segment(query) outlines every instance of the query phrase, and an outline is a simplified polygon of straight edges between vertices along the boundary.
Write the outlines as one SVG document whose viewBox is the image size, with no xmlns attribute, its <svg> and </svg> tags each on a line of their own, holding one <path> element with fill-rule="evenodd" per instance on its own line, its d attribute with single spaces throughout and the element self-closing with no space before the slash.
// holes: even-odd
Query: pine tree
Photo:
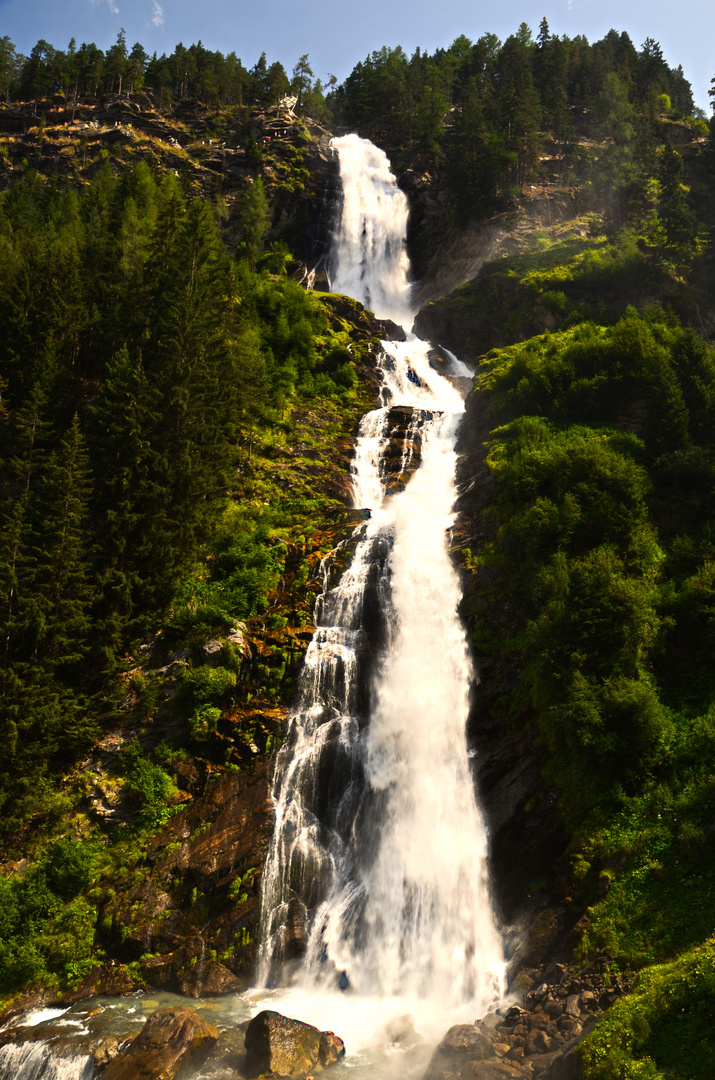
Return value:
<svg viewBox="0 0 715 1080">
<path fill-rule="evenodd" d="M 305 96 L 311 90 L 313 72 L 310 66 L 309 61 L 308 54 L 304 54 L 299 59 L 293 70 L 293 77 L 291 83 L 291 90 L 298 98 L 296 107 L 298 115 L 302 115 Z"/>
<path fill-rule="evenodd" d="M 661 190 L 658 213 L 666 235 L 666 243 L 670 246 L 684 247 L 693 241 L 698 228 L 695 217 L 687 204 L 686 194 L 683 185 L 683 161 L 670 142 L 667 140 L 660 154 L 659 175 Z"/>
<path fill-rule="evenodd" d="M 259 176 L 248 188 L 243 198 L 238 219 L 239 252 L 247 259 L 251 271 L 255 271 L 258 258 L 262 250 L 265 238 L 271 226 L 271 216 L 269 203 L 262 180 Z"/>
<path fill-rule="evenodd" d="M 27 653 L 48 672 L 65 674 L 82 660 L 87 650 L 90 625 L 89 614 L 94 597 L 87 548 L 87 520 L 91 487 L 88 455 L 76 413 L 71 426 L 56 452 L 50 455 L 33 503 L 33 534 L 30 551 L 31 565 L 24 603 L 34 640 L 27 642 Z"/>
<path fill-rule="evenodd" d="M 8 36 L 2 36 L 0 40 L 0 99 L 8 103 L 10 102 L 12 89 L 19 75 L 20 59 L 13 44 Z"/>
<path fill-rule="evenodd" d="M 151 565 L 142 565 L 141 556 L 147 537 L 151 540 L 156 481 L 159 470 L 155 445 L 159 440 L 155 435 L 161 395 L 147 378 L 140 354 L 132 358 L 124 345 L 112 359 L 107 369 L 105 385 L 92 410 L 94 456 L 97 462 L 98 480 L 96 489 L 95 516 L 103 523 L 98 561 L 103 599 L 99 606 L 98 616 L 102 630 L 98 661 L 104 669 L 111 669 L 115 653 L 120 646 L 127 626 L 144 599 L 151 603 Z"/>
<path fill-rule="evenodd" d="M 105 464 L 98 508 L 108 522 L 103 561 L 104 599 L 101 610 L 109 628 L 106 637 L 118 642 L 126 625 L 161 611 L 172 598 L 180 573 L 190 564 L 211 528 L 229 489 L 231 471 L 236 462 L 239 415 L 238 354 L 234 336 L 229 333 L 234 288 L 230 264 L 218 238 L 210 208 L 198 199 L 187 205 L 175 189 L 165 193 L 147 261 L 143 302 L 148 334 L 141 358 L 122 348 L 114 358 L 107 373 L 106 387 L 94 407 L 95 438 Z"/>
<path fill-rule="evenodd" d="M 11 464 L 14 497 L 7 501 L 3 516 L 0 549 L 2 656 L 0 667 L 0 776 L 8 778 L 16 771 L 23 780 L 15 793 L 45 771 L 52 757 L 62 748 L 77 747 L 93 730 L 72 687 L 81 681 L 78 665 L 86 653 L 89 635 L 89 613 L 93 595 L 87 548 L 86 520 L 89 491 L 89 465 L 77 419 L 54 451 L 44 455 L 49 430 L 42 419 L 44 401 L 37 390 L 15 421 L 17 452 Z M 7 798 L 6 785 L 0 780 L 0 803 Z"/>
<path fill-rule="evenodd" d="M 480 207 L 496 196 L 499 179 L 510 159 L 502 137 L 490 131 L 485 118 L 480 91 L 476 78 L 471 77 L 465 90 L 463 100 L 449 145 L 448 168 L 449 183 L 459 219 L 464 220 L 477 213 Z"/>
</svg>

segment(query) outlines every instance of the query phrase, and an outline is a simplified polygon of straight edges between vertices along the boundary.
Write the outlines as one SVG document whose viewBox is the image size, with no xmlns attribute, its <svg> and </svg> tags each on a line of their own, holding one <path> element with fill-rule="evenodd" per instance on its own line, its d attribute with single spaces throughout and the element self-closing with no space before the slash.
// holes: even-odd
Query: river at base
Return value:
<svg viewBox="0 0 715 1080">
<path fill-rule="evenodd" d="M 346 1044 L 346 1057 L 329 1071 L 333 1080 L 419 1080 L 424 1074 L 435 1046 L 453 1024 L 472 1023 L 477 1019 L 469 1005 L 445 1012 L 426 999 L 360 997 L 348 991 L 335 993 L 294 988 L 250 990 L 242 994 L 194 999 L 168 993 L 139 993 L 119 998 L 100 997 L 89 999 L 63 1011 L 55 1009 L 34 1010 L 10 1025 L 32 1027 L 33 1044 L 39 1051 L 20 1060 L 20 1047 L 11 1044 L 0 1050 L 0 1080 L 89 1080 L 95 1073 L 86 1054 L 86 1039 L 121 1038 L 139 1031 L 154 1010 L 190 1006 L 221 1031 L 224 1043 L 229 1032 L 240 1034 L 252 1017 L 267 1008 L 339 1035 Z M 236 1080 L 241 1062 L 218 1055 L 193 1073 L 190 1080 Z M 70 1045 L 76 1042 L 77 1056 L 71 1057 Z M 37 1072 L 40 1050 L 44 1067 Z M 63 1049 L 55 1055 L 53 1044 Z"/>
</svg>

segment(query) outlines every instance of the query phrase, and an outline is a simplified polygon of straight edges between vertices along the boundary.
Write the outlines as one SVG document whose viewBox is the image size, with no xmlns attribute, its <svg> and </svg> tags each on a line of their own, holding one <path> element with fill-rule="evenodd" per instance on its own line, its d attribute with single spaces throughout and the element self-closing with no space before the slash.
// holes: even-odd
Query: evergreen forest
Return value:
<svg viewBox="0 0 715 1080">
<path fill-rule="evenodd" d="M 465 585 L 462 614 L 482 677 L 478 694 L 485 729 L 512 732 L 518 755 L 538 762 L 538 780 L 513 813 L 546 837 L 520 888 L 530 925 L 526 967 L 536 972 L 555 959 L 576 971 L 592 966 L 629 986 L 579 1045 L 585 1080 L 709 1080 L 715 1069 L 715 858 L 715 354 L 715 121 L 696 107 L 684 71 L 668 66 L 659 43 L 612 30 L 600 41 L 554 36 L 544 18 L 536 32 L 523 24 L 503 43 L 490 33 L 430 53 L 385 47 L 325 87 L 302 56 L 290 74 L 263 54 L 254 67 L 196 44 L 153 57 L 121 34 L 112 48 L 39 41 L 27 58 L 0 38 L 0 1000 L 18 1010 L 42 987 L 47 1000 L 157 986 L 197 994 L 196 957 L 207 942 L 218 989 L 251 980 L 261 851 L 247 850 L 222 878 L 178 863 L 181 844 L 218 820 L 221 791 L 243 794 L 260 781 L 282 738 L 321 583 L 320 559 L 352 535 L 349 462 L 359 419 L 376 402 L 375 358 L 389 330 L 355 302 L 327 292 L 323 206 L 333 189 L 328 139 L 353 130 L 384 148 L 411 206 L 409 246 L 422 305 L 416 329 L 477 368 L 460 439 L 462 492 L 452 548 Z M 150 909 L 161 889 L 191 931 L 160 930 Z M 456 268 L 442 280 L 436 260 Z"/>
</svg>

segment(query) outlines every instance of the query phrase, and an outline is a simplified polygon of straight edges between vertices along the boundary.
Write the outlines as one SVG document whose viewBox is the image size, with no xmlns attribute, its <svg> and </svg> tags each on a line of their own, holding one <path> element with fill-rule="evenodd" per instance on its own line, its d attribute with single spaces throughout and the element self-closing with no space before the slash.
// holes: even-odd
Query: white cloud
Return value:
<svg viewBox="0 0 715 1080">
<path fill-rule="evenodd" d="M 119 9 L 115 4 L 114 0 L 106 0 L 107 5 L 109 9 L 112 14 L 119 14 Z M 101 0 L 89 0 L 94 5 L 101 2 Z"/>
<path fill-rule="evenodd" d="M 152 21 L 155 26 L 159 27 L 164 24 L 164 11 L 160 4 L 155 0 L 154 0 L 153 9 L 154 7 Z"/>
</svg>

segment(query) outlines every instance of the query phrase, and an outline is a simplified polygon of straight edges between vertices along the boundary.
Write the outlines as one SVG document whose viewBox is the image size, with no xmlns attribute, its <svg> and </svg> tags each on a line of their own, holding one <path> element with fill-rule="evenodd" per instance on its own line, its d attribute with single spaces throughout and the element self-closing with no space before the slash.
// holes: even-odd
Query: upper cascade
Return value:
<svg viewBox="0 0 715 1080">
<path fill-rule="evenodd" d="M 386 154 L 369 141 L 352 134 L 331 140 L 331 145 L 339 157 L 342 194 L 340 220 L 337 232 L 340 239 L 333 247 L 329 263 L 330 291 L 346 294 L 360 301 L 380 318 L 392 320 L 409 330 L 415 316 L 410 304 L 409 263 L 405 245 L 408 210 L 407 198 L 398 187 Z"/>
</svg>

